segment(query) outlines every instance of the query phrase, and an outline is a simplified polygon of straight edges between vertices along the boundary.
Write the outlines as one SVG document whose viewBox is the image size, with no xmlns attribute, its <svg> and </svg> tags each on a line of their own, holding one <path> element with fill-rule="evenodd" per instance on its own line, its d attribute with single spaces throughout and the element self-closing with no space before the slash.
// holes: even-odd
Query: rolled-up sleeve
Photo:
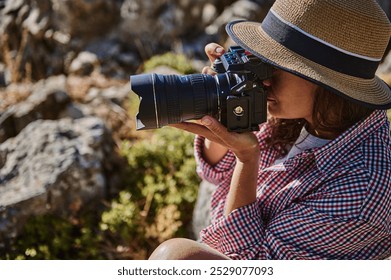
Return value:
<svg viewBox="0 0 391 280">
<path fill-rule="evenodd" d="M 228 151 L 225 155 L 217 164 L 213 166 L 206 162 L 202 155 L 205 139 L 203 136 L 196 135 L 194 143 L 194 149 L 195 157 L 197 164 L 197 172 L 201 178 L 213 184 L 218 185 L 227 180 L 230 180 L 234 170 L 236 162 L 236 158 L 232 151 Z M 260 146 L 260 151 L 266 148 L 265 140 L 269 135 L 271 130 L 267 123 L 265 123 L 260 126 L 260 130 L 252 132 L 257 136 Z M 271 160 L 270 159 L 264 160 L 268 162 Z M 265 163 L 262 164 L 265 165 Z"/>
<path fill-rule="evenodd" d="M 264 227 L 258 207 L 255 202 L 232 211 L 227 217 L 222 217 L 216 220 L 208 227 L 201 231 L 200 236 L 202 241 L 212 247 L 222 252 L 231 258 L 248 259 L 254 258 L 257 252 L 251 249 L 256 249 L 255 243 L 257 244 L 264 239 Z"/>
<path fill-rule="evenodd" d="M 224 157 L 215 165 L 213 166 L 206 162 L 202 155 L 202 150 L 203 150 L 205 138 L 201 136 L 197 135 L 195 138 L 195 143 L 194 148 L 195 152 L 195 156 L 197 164 L 197 172 L 202 179 L 206 180 L 211 183 L 217 185 L 227 178 L 230 178 L 236 163 L 235 155 L 229 150 Z"/>
</svg>

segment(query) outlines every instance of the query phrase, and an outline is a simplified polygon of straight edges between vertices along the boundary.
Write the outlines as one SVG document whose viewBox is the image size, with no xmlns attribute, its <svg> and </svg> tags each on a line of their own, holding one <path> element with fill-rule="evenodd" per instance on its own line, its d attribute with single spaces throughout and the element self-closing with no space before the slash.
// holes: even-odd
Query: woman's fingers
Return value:
<svg viewBox="0 0 391 280">
<path fill-rule="evenodd" d="M 184 130 L 204 137 L 205 138 L 209 139 L 211 141 L 224 145 L 218 137 L 210 130 L 206 127 L 204 125 L 191 122 L 181 122 L 183 123 L 171 124 L 169 126 Z"/>
<path fill-rule="evenodd" d="M 178 128 L 195 134 L 200 135 L 213 142 L 217 143 L 226 148 L 231 150 L 241 162 L 249 161 L 253 159 L 259 155 L 259 144 L 256 136 L 251 132 L 237 133 L 233 132 L 229 132 L 225 126 L 224 126 L 215 119 L 209 116 L 205 116 L 201 119 L 196 122 L 186 122 L 175 124 L 170 124 L 170 126 Z"/>
<path fill-rule="evenodd" d="M 208 74 L 213 75 L 217 74 L 217 72 L 213 70 L 210 66 L 207 66 L 202 69 L 202 74 Z"/>
<path fill-rule="evenodd" d="M 211 63 L 211 66 L 204 67 L 202 70 L 202 73 L 205 74 L 215 75 L 216 73 L 213 69 L 213 64 L 215 60 L 225 53 L 225 51 L 223 47 L 218 44 L 214 43 L 210 43 L 205 46 L 205 52 L 207 55 Z"/>
<path fill-rule="evenodd" d="M 220 144 L 228 148 L 230 148 L 235 145 L 236 142 L 240 142 L 236 138 L 241 136 L 236 133 L 232 133 L 228 132 L 227 128 L 218 121 L 212 117 L 206 115 L 195 123 L 193 122 L 186 122 L 175 124 L 169 125 L 189 132 L 200 135 L 212 141 Z"/>
<path fill-rule="evenodd" d="M 259 144 L 256 136 L 252 132 L 234 133 L 228 131 L 226 127 L 213 118 L 209 116 L 205 116 L 201 119 L 201 123 L 207 127 L 213 134 L 218 140 L 214 141 L 231 150 L 232 150 L 239 160 L 243 162 L 251 160 L 258 157 L 259 153 Z"/>
<path fill-rule="evenodd" d="M 228 142 L 232 137 L 236 137 L 232 133 L 228 132 L 225 126 L 212 117 L 206 115 L 201 119 L 194 122 L 184 122 L 176 124 L 170 124 L 170 126 L 184 130 L 190 132 L 194 134 L 200 135 L 212 141 L 220 144 L 228 148 L 232 145 L 227 144 L 226 141 L 228 138 Z"/>
<path fill-rule="evenodd" d="M 211 66 L 205 67 L 202 70 L 202 74 L 206 74 L 215 75 L 216 73 L 217 72 L 212 69 L 214 61 L 225 53 L 225 51 L 223 47 L 218 44 L 214 43 L 210 43 L 205 46 L 205 52 L 208 57 L 210 62 L 211 62 Z"/>
<path fill-rule="evenodd" d="M 205 46 L 205 52 L 209 59 L 212 63 L 223 54 L 225 53 L 225 52 L 224 48 L 220 45 L 216 43 L 210 43 Z"/>
<path fill-rule="evenodd" d="M 220 143 L 224 143 L 228 136 L 230 136 L 230 133 L 226 130 L 228 129 L 215 119 L 209 116 L 204 116 L 201 120 L 201 124 L 208 128 L 217 138 L 218 138 Z"/>
</svg>

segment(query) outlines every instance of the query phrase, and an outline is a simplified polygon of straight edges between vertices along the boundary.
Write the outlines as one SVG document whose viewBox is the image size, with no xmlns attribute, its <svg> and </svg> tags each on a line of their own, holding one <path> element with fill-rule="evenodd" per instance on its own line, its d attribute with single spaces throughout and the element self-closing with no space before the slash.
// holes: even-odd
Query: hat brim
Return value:
<svg viewBox="0 0 391 280">
<path fill-rule="evenodd" d="M 235 43 L 254 54 L 262 60 L 276 67 L 302 77 L 326 88 L 330 91 L 362 104 L 362 105 L 376 109 L 387 109 L 391 108 L 391 90 L 389 86 L 377 76 L 371 79 L 365 79 L 351 76 L 337 72 L 307 59 L 293 52 L 277 42 L 264 32 L 259 22 L 241 21 L 236 21 L 229 23 L 226 27 L 226 31 Z"/>
</svg>

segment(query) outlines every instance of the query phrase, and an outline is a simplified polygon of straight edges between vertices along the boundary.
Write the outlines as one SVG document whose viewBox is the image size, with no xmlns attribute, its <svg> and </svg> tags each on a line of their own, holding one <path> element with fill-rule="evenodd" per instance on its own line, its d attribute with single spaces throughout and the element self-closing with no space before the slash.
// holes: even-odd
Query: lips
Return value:
<svg viewBox="0 0 391 280">
<path fill-rule="evenodd" d="M 270 89 L 271 88 L 267 89 L 267 101 L 270 102 L 275 102 L 277 101 L 275 97 L 273 95 Z"/>
<path fill-rule="evenodd" d="M 267 96 L 267 101 L 270 102 L 276 102 L 277 100 L 272 96 Z"/>
</svg>

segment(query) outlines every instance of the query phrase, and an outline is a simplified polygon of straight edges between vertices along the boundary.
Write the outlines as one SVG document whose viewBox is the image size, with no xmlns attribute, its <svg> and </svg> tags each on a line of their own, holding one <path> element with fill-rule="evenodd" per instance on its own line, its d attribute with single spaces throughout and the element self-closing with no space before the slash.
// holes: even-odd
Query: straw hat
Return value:
<svg viewBox="0 0 391 280">
<path fill-rule="evenodd" d="M 380 6 L 373 0 L 276 0 L 263 22 L 236 21 L 229 23 L 226 27 L 227 33 L 236 43 L 268 63 L 321 85 L 331 91 L 357 101 L 369 107 L 380 109 L 386 109 L 391 108 L 391 90 L 375 73 L 389 41 L 391 30 L 390 22 Z"/>
</svg>

